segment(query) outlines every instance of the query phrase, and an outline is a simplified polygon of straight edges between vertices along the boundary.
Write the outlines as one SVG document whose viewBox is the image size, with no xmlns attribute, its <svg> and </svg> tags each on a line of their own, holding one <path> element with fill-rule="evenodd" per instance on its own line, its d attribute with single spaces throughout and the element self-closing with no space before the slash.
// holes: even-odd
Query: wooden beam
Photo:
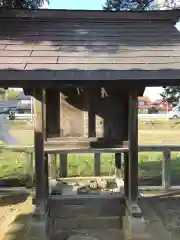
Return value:
<svg viewBox="0 0 180 240">
<path fill-rule="evenodd" d="M 129 193 L 128 200 L 131 202 L 136 202 L 138 198 L 138 114 L 137 109 L 138 95 L 136 89 L 134 90 L 132 90 L 129 95 L 129 120 L 128 122 L 129 126 L 128 130 L 129 146 Z"/>
<path fill-rule="evenodd" d="M 46 91 L 46 113 L 47 111 L 46 117 L 46 121 L 47 125 L 46 126 L 47 136 L 48 138 L 55 137 L 60 137 L 60 90 L 55 88 L 48 88 Z"/>
<path fill-rule="evenodd" d="M 171 69 L 167 70 L 160 71 L 156 70 L 122 70 L 118 71 L 114 70 L 109 70 L 98 73 L 99 70 L 91 72 L 91 70 L 84 70 L 83 73 L 72 72 L 70 78 L 68 76 L 70 69 L 65 74 L 62 70 L 58 72 L 53 70 L 41 70 L 37 71 L 37 70 L 31 71 L 15 70 L 12 77 L 12 71 L 8 70 L 4 70 L 0 71 L 0 79 L 7 79 L 6 81 L 0 80 L 0 85 L 5 88 L 12 87 L 27 88 L 31 86 L 39 88 L 44 87 L 44 88 L 55 87 L 60 88 L 69 86 L 69 85 L 77 87 L 93 87 L 94 85 L 99 86 L 103 85 L 104 87 L 108 86 L 110 80 L 112 85 L 117 88 L 119 87 L 128 89 L 130 85 L 132 88 L 145 86 L 153 87 L 162 85 L 166 86 L 178 86 L 179 82 L 180 70 L 178 69 L 176 70 Z M 116 76 L 113 77 L 113 71 Z M 104 78 L 103 82 L 99 80 Z M 86 79 L 83 81 L 78 79 Z M 75 80 L 70 80 L 75 77 Z M 117 78 L 122 79 L 117 81 Z M 90 71 L 90 74 L 86 73 Z M 47 74 L 51 72 L 51 75 Z M 122 73 L 122 78 L 120 77 Z M 94 79 L 93 81 L 90 79 Z M 107 73 L 112 72 L 109 74 Z"/>
<path fill-rule="evenodd" d="M 47 165 L 46 167 L 47 162 L 44 157 L 44 105 L 43 107 L 44 101 L 44 97 L 43 90 L 41 89 L 35 89 L 34 91 L 35 103 L 35 107 L 34 128 L 34 138 L 35 166 L 35 177 L 36 197 L 36 210 L 41 213 L 45 212 L 46 204 L 46 196 L 48 191 L 47 180 L 48 178 L 46 168 L 47 170 Z"/>
</svg>

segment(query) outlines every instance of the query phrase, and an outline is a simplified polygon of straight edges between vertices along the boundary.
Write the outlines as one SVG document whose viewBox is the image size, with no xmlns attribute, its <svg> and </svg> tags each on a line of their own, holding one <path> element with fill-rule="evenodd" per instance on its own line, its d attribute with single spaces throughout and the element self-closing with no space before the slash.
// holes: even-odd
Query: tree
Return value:
<svg viewBox="0 0 180 240">
<path fill-rule="evenodd" d="M 150 0 L 106 0 L 105 4 L 103 7 L 104 10 L 108 10 L 121 11 L 125 10 L 128 11 L 132 10 L 141 11 L 145 10 L 164 9 L 170 9 L 179 8 L 180 6 L 180 1 L 178 0 L 168 0 L 160 1 L 162 3 L 158 4 L 157 2 L 159 1 Z"/>
<path fill-rule="evenodd" d="M 8 91 L 8 94 L 7 99 L 10 100 L 16 100 L 19 94 L 19 92 L 14 90 L 10 90 L 12 91 Z"/>
<path fill-rule="evenodd" d="M 106 0 L 105 6 L 103 7 L 105 11 L 106 10 L 113 10 L 117 11 L 130 10 L 147 10 L 145 9 L 150 8 L 154 1 L 152 0 Z"/>
<path fill-rule="evenodd" d="M 128 11 L 133 10 L 140 11 L 158 9 L 170 9 L 179 8 L 180 6 L 180 1 L 176 0 L 167 0 L 161 1 L 161 4 L 156 4 L 154 3 L 158 1 L 150 0 L 106 0 L 105 6 L 103 6 L 103 9 L 106 10 L 122 11 L 124 10 Z M 164 91 L 161 95 L 163 98 L 169 100 L 173 105 L 177 105 L 180 101 L 179 102 L 180 96 L 180 87 L 175 87 L 177 86 L 173 87 L 164 87 Z"/>
<path fill-rule="evenodd" d="M 171 102 L 173 106 L 176 106 L 179 102 L 180 104 L 180 87 L 178 86 L 169 87 L 171 86 L 167 87 L 164 87 L 164 91 L 161 95 L 163 98 L 164 99 L 168 100 L 168 102 Z"/>
<path fill-rule="evenodd" d="M 48 2 L 49 4 L 49 0 L 0 0 L 0 7 L 15 8 L 20 8 L 35 9 L 39 8 L 43 6 L 43 4 Z"/>
</svg>

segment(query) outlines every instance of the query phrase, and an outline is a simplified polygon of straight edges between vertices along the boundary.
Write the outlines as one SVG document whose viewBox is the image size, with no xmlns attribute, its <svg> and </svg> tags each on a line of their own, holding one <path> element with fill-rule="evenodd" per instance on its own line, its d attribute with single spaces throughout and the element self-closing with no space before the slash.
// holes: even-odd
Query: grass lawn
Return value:
<svg viewBox="0 0 180 240">
<path fill-rule="evenodd" d="M 180 122 L 178 121 L 175 122 L 171 121 L 162 121 L 144 122 L 140 121 L 139 124 L 139 144 L 144 145 L 160 145 L 167 144 L 176 145 L 180 144 Z M 22 179 L 24 174 L 25 157 L 23 153 L 16 153 L 8 151 L 3 151 L 0 155 L 0 178 L 15 178 Z M 144 153 L 139 153 L 139 175 L 145 177 L 157 177 L 161 175 L 161 167 L 162 153 L 148 153 L 142 152 Z M 93 155 L 91 154 L 76 155 L 70 154 L 68 158 L 68 174 L 71 176 L 87 176 L 93 174 Z M 11 134 L 16 137 L 17 145 L 31 145 L 33 142 L 33 132 L 30 123 L 28 126 L 20 122 L 18 123 L 13 122 L 11 130 Z M 101 171 L 103 175 L 111 175 L 114 171 L 114 158 L 113 154 L 103 154 L 101 159 Z M 180 153 L 172 153 L 171 160 L 172 158 L 172 173 L 173 177 L 180 175 Z"/>
</svg>

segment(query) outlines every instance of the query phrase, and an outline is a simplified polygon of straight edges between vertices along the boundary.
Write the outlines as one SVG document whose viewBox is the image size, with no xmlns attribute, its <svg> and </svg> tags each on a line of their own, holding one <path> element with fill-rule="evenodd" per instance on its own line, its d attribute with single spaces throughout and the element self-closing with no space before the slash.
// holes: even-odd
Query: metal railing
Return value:
<svg viewBox="0 0 180 240">
<path fill-rule="evenodd" d="M 101 170 L 100 166 L 101 160 L 101 153 L 110 153 L 119 152 L 123 153 L 128 151 L 128 148 L 119 148 L 113 149 L 109 148 L 105 149 L 80 149 L 62 150 L 54 148 L 52 149 L 45 148 L 45 152 L 48 156 L 50 168 L 50 173 L 52 178 L 61 177 L 67 177 L 68 167 L 67 163 L 68 159 L 68 154 L 93 153 L 94 155 L 94 176 L 101 176 Z M 180 186 L 171 186 L 171 152 L 180 152 L 180 145 L 146 145 L 142 146 L 142 144 L 139 148 L 139 152 L 159 152 L 163 153 L 162 164 L 162 175 L 161 173 L 162 185 L 160 186 L 139 186 L 139 188 L 144 190 L 149 188 L 156 189 L 160 188 L 166 190 L 166 191 L 172 188 L 180 189 Z M 15 152 L 24 153 L 26 157 L 25 166 L 25 171 L 27 186 L 32 187 L 33 183 L 33 176 L 34 172 L 33 165 L 33 160 L 34 148 L 31 146 L 5 146 L 0 149 L 9 150 Z M 57 176 L 57 156 L 59 156 L 59 160 L 60 166 L 59 176 Z"/>
</svg>

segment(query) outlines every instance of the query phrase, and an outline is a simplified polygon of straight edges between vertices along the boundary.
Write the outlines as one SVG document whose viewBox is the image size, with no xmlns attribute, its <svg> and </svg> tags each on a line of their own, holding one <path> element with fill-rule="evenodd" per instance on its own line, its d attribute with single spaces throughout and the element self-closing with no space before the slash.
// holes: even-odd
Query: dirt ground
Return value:
<svg viewBox="0 0 180 240">
<path fill-rule="evenodd" d="M 14 189 L 0 189 L 0 240 L 22 240 L 26 239 L 27 231 L 29 224 L 34 208 L 32 205 L 32 199 L 28 192 L 24 190 Z M 169 240 L 180 240 L 180 191 L 175 191 L 165 194 L 158 194 L 151 196 L 147 196 L 143 198 L 143 201 L 146 201 L 154 212 L 157 214 L 157 218 L 153 219 L 153 223 L 160 234 L 158 239 Z M 33 240 L 36 238 L 32 238 Z"/>
<path fill-rule="evenodd" d="M 30 195 L 25 191 L 24 191 L 17 189 L 0 189 L 0 240 L 16 240 L 25 239 L 25 235 L 27 230 L 28 222 L 33 211 L 32 200 Z"/>
<path fill-rule="evenodd" d="M 162 194 L 158 196 L 154 196 L 148 197 L 145 198 L 149 205 L 154 211 L 155 212 L 162 223 L 162 227 L 163 226 L 161 231 L 165 231 L 164 232 L 166 236 L 161 238 L 165 240 L 167 239 L 170 240 L 179 240 L 180 238 L 180 191 L 174 191 L 166 194 Z"/>
</svg>

